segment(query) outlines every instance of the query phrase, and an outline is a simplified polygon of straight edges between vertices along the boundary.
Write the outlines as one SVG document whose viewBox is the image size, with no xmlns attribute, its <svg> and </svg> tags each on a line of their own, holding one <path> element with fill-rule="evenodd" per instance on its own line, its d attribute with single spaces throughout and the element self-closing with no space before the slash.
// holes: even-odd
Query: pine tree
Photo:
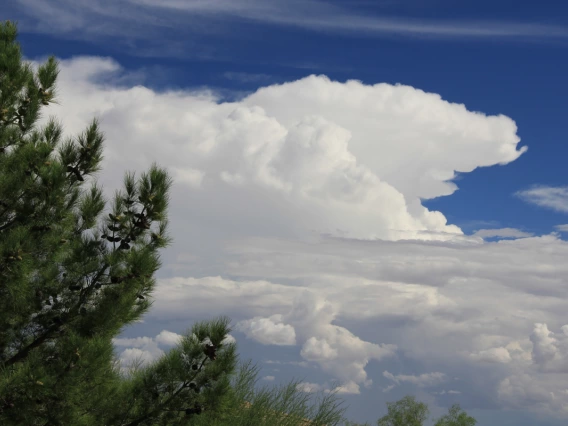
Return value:
<svg viewBox="0 0 568 426">
<path fill-rule="evenodd" d="M 101 189 L 95 182 L 88 190 L 81 189 L 86 180 L 100 170 L 104 138 L 97 121 L 93 120 L 84 133 L 61 144 L 62 128 L 53 117 L 43 129 L 34 128 L 42 107 L 55 102 L 58 65 L 52 56 L 34 72 L 30 64 L 22 63 L 16 25 L 8 21 L 0 24 L 0 425 L 160 425 L 186 424 L 202 412 L 216 409 L 230 389 L 229 377 L 236 366 L 235 345 L 223 343 L 230 329 L 227 317 L 194 325 L 177 347 L 148 367 L 135 369 L 127 378 L 121 372 L 113 352 L 112 339 L 126 326 L 139 319 L 151 306 L 150 298 L 155 282 L 153 274 L 161 265 L 158 252 L 172 241 L 166 234 L 168 193 L 172 182 L 167 173 L 155 164 L 137 182 L 133 173 L 127 173 L 124 180 L 125 191 L 115 193 L 111 214 L 98 221 L 105 207 Z"/>
</svg>

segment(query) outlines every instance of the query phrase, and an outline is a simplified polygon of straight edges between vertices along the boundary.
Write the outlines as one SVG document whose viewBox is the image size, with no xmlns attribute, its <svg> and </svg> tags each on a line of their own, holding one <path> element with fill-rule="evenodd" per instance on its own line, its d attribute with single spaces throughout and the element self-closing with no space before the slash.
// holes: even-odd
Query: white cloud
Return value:
<svg viewBox="0 0 568 426">
<path fill-rule="evenodd" d="M 475 232 L 473 235 L 483 238 L 499 237 L 504 238 L 524 238 L 533 236 L 532 233 L 525 232 L 518 229 L 512 228 L 501 228 L 499 229 L 481 229 Z"/>
<path fill-rule="evenodd" d="M 345 389 L 353 389 L 355 384 L 366 383 L 368 379 L 365 367 L 371 359 L 378 360 L 393 356 L 396 349 L 395 345 L 376 344 L 362 340 L 345 328 L 332 324 L 337 314 L 337 306 L 331 303 L 315 293 L 307 291 L 295 298 L 291 310 L 283 316 L 283 320 L 293 325 L 296 331 L 297 339 L 303 343 L 300 355 L 308 361 L 314 361 L 320 365 L 324 371 L 328 372 L 343 382 Z"/>
<path fill-rule="evenodd" d="M 296 387 L 296 389 L 302 392 L 310 393 L 321 392 L 328 393 L 333 392 L 339 394 L 360 394 L 360 389 L 359 385 L 351 381 L 347 381 L 345 384 L 337 386 L 332 389 L 326 384 L 321 385 L 316 383 L 304 382 L 299 383 Z"/>
<path fill-rule="evenodd" d="M 275 345 L 296 345 L 296 336 L 294 328 L 290 325 L 281 323 L 281 315 L 275 315 L 269 318 L 263 318 L 257 317 L 247 320 L 240 321 L 235 327 L 235 329 L 246 334 L 247 337 L 252 338 L 266 345 L 270 344 Z"/>
<path fill-rule="evenodd" d="M 238 173 L 232 174 L 225 171 L 220 172 L 220 178 L 225 182 L 229 184 L 236 185 L 240 185 L 244 183 L 245 179 L 239 174 Z"/>
<path fill-rule="evenodd" d="M 348 381 L 348 382 L 333 389 L 333 391 L 338 393 L 339 394 L 360 394 L 360 388 L 358 384 L 352 381 Z"/>
<path fill-rule="evenodd" d="M 119 358 L 121 366 L 121 370 L 124 372 L 128 372 L 130 367 L 137 363 L 143 366 L 148 365 L 162 356 L 164 354 L 155 354 L 150 351 L 144 350 L 137 348 L 127 348 L 121 353 Z"/>
<path fill-rule="evenodd" d="M 134 361 L 140 361 L 142 366 L 147 365 L 163 356 L 164 352 L 158 345 L 156 340 L 149 337 L 140 337 L 136 338 L 117 338 L 113 339 L 113 344 L 117 347 L 127 347 L 119 353 L 118 359 L 123 372 L 128 372 Z"/>
<path fill-rule="evenodd" d="M 302 357 L 307 360 L 314 361 L 322 361 L 331 360 L 337 358 L 338 354 L 337 350 L 331 347 L 326 340 L 320 340 L 314 337 L 310 337 L 304 344 L 301 353 Z"/>
<path fill-rule="evenodd" d="M 177 182 L 184 183 L 191 187 L 196 188 L 201 187 L 201 184 L 205 175 L 204 171 L 196 170 L 197 169 L 174 167 L 176 168 L 172 168 L 173 176 L 172 176 Z"/>
<path fill-rule="evenodd" d="M 432 392 L 432 393 L 437 395 L 454 394 L 461 394 L 461 392 L 459 391 L 453 390 L 445 391 L 447 390 L 443 390 L 439 392 Z"/>
<path fill-rule="evenodd" d="M 269 381 L 271 382 L 275 380 L 275 376 L 273 376 L 267 375 L 269 376 L 264 376 L 262 379 L 262 380 Z"/>
<path fill-rule="evenodd" d="M 270 360 L 264 360 L 263 362 L 267 364 L 287 365 L 292 365 L 304 367 L 308 367 L 309 363 L 305 361 L 290 361 Z"/>
<path fill-rule="evenodd" d="M 538 407 L 543 412 L 547 412 L 551 415 L 565 418 L 568 414 L 568 394 L 565 393 L 566 387 L 566 383 L 557 377 L 543 378 L 524 373 L 519 373 L 510 376 L 501 381 L 498 387 L 498 397 L 510 408 L 523 409 L 527 407 Z"/>
<path fill-rule="evenodd" d="M 568 224 L 562 224 L 560 225 L 556 225 L 555 227 L 558 231 L 563 232 L 568 232 Z"/>
<path fill-rule="evenodd" d="M 557 399 L 542 403 L 531 393 L 523 399 L 523 409 L 563 414 L 568 402 L 560 397 L 567 381 L 565 333 L 548 334 L 533 324 L 546 324 L 547 330 L 565 331 L 567 307 L 568 244 L 555 234 L 489 242 L 478 236 L 465 236 L 458 227 L 448 224 L 442 213 L 423 209 L 419 199 L 451 194 L 457 187 L 448 181 L 455 173 L 514 161 L 520 154 L 515 123 L 505 116 L 485 116 L 411 87 L 333 82 L 324 77 L 313 76 L 283 85 L 266 87 L 236 103 L 217 103 L 214 93 L 185 91 L 158 93 L 143 87 L 126 88 L 104 83 L 121 73 L 115 61 L 84 58 L 62 63 L 59 85 L 61 106 L 49 106 L 43 115 L 56 114 L 65 123 L 65 136 L 79 134 L 96 114 L 107 139 L 99 181 L 108 200 L 121 188 L 125 170 L 146 171 L 153 160 L 170 170 L 190 168 L 204 173 L 200 188 L 175 180 L 170 197 L 170 232 L 175 238 L 173 245 L 163 252 L 155 300 L 145 321 L 194 321 L 222 313 L 258 332 L 251 337 L 292 344 L 292 329 L 296 346 L 287 349 L 309 368 L 317 368 L 349 390 L 360 389 L 372 380 L 369 364 L 404 361 L 410 371 L 433 371 L 460 378 L 464 395 L 478 395 L 477 404 L 508 406 L 532 379 L 545 394 L 555 393 Z M 155 339 L 123 340 L 123 347 L 159 355 Z M 506 363 L 481 363 L 470 354 L 503 356 L 505 347 L 512 359 Z M 227 183 L 221 176 L 223 172 L 242 178 L 237 185 Z M 269 345 L 262 358 L 276 358 Z"/>
<path fill-rule="evenodd" d="M 157 158 L 173 172 L 178 187 L 206 189 L 207 195 L 192 194 L 195 201 L 205 201 L 204 210 L 212 208 L 211 192 L 240 198 L 241 205 L 249 207 L 264 200 L 263 215 L 237 216 L 240 223 L 229 223 L 241 229 L 261 226 L 269 221 L 303 221 L 304 230 L 337 234 L 337 229 L 348 230 L 342 235 L 357 238 L 411 238 L 447 240 L 463 234 L 458 227 L 448 224 L 441 213 L 424 209 L 419 199 L 451 194 L 457 188 L 451 181 L 455 171 L 468 172 L 478 167 L 514 161 L 525 149 L 517 150 L 516 125 L 507 116 L 487 117 L 410 87 L 381 84 L 367 86 L 355 81 L 345 83 L 333 82 L 322 76 L 311 76 L 295 82 L 264 88 L 237 103 L 216 104 L 213 94 L 176 92 L 157 94 L 140 86 L 121 90 L 106 88 L 90 82 L 100 75 L 119 72 L 118 64 L 109 60 L 78 58 L 63 64 L 62 79 L 75 83 L 60 90 L 64 105 L 50 107 L 50 111 L 70 116 L 66 129 L 77 132 L 92 114 L 99 115 L 110 139 L 122 140 L 120 145 L 107 145 L 108 163 L 131 157 L 131 165 L 140 165 Z M 419 146 L 438 146 L 424 155 Z M 91 96 L 91 103 L 82 102 L 83 96 Z M 376 134 L 381 134 L 381 144 L 375 141 Z M 230 182 L 238 187 L 223 186 Z M 163 141 L 158 147 L 154 140 Z"/>
<path fill-rule="evenodd" d="M 477 353 L 471 354 L 472 358 L 478 361 L 493 363 L 507 363 L 511 361 L 511 356 L 507 348 L 503 347 L 496 348 L 492 348 L 485 350 L 480 351 Z"/>
<path fill-rule="evenodd" d="M 546 324 L 541 324 L 537 323 L 532 334 L 530 336 L 531 341 L 533 344 L 532 358 L 535 363 L 541 365 L 545 365 L 557 358 L 558 354 L 558 350 L 556 346 L 556 339 L 553 337 L 554 333 L 550 332 Z"/>
<path fill-rule="evenodd" d="M 438 372 L 426 373 L 418 375 L 394 375 L 388 371 L 384 371 L 383 374 L 384 377 L 398 384 L 405 383 L 403 382 L 410 383 L 419 387 L 428 387 L 435 386 L 446 381 L 448 379 L 444 373 Z"/>
<path fill-rule="evenodd" d="M 524 190 L 516 192 L 515 195 L 527 202 L 546 208 L 561 212 L 568 213 L 568 187 L 552 187 L 543 185 L 541 186 L 537 186 Z"/>
<path fill-rule="evenodd" d="M 235 344 L 236 342 L 236 341 L 235 337 L 230 334 L 227 334 L 221 343 L 224 344 L 228 345 L 229 344 Z"/>
<path fill-rule="evenodd" d="M 165 330 L 162 330 L 154 339 L 158 344 L 162 344 L 168 346 L 174 346 L 178 344 L 182 338 L 183 336 L 180 335 L 176 333 Z"/>
<path fill-rule="evenodd" d="M 306 382 L 302 382 L 297 385 L 297 390 L 308 393 L 320 392 L 320 391 L 324 390 L 324 386 L 314 383 Z"/>
</svg>

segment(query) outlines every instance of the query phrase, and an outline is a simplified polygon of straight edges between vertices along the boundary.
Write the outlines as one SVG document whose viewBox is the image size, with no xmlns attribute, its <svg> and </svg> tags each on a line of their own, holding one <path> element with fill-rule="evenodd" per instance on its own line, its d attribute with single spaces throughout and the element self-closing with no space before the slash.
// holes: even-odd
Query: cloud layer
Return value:
<svg viewBox="0 0 568 426">
<path fill-rule="evenodd" d="M 567 415 L 565 326 L 568 245 L 555 234 L 532 237 L 517 230 L 492 230 L 469 236 L 447 221 L 442 213 L 423 208 L 420 199 L 451 195 L 457 186 L 450 181 L 457 172 L 466 173 L 478 167 L 507 164 L 522 155 L 514 121 L 504 116 L 487 116 L 411 87 L 380 84 L 369 86 L 356 81 L 334 82 L 323 76 L 311 76 L 290 83 L 266 87 L 237 102 L 219 102 L 214 93 L 192 90 L 162 93 L 143 87 L 121 87 L 111 83 L 121 76 L 120 66 L 107 58 L 79 58 L 63 62 L 59 85 L 61 106 L 50 106 L 46 112 L 62 117 L 67 135 L 78 134 L 96 114 L 108 138 L 100 181 L 108 200 L 121 185 L 125 170 L 145 171 L 153 161 L 167 167 L 175 180 L 169 216 L 174 245 L 165 251 L 153 308 L 145 321 L 190 321 L 223 314 L 234 318 L 237 331 L 267 347 L 294 348 L 297 362 L 340 383 L 342 393 L 365 393 L 367 388 L 393 386 L 393 392 L 420 387 L 442 399 L 450 392 L 478 408 L 526 408 L 560 416 Z M 164 331 L 156 337 L 117 342 L 131 351 L 122 357 L 160 355 L 158 344 L 171 345 L 177 337 Z M 328 389 L 308 376 L 305 389 Z M 371 364 L 378 364 L 389 375 L 369 374 Z M 489 236 L 515 238 L 485 243 Z"/>
<path fill-rule="evenodd" d="M 384 10 L 388 5 L 380 5 L 383 10 L 381 15 L 360 11 L 355 7 L 341 7 L 329 1 L 317 0 L 229 0 L 188 1 L 180 0 L 127 0 L 128 15 L 124 14 L 124 5 L 102 0 L 18 0 L 11 6 L 26 18 L 24 23 L 27 30 L 63 34 L 73 32 L 86 37 L 119 35 L 133 39 L 151 38 L 152 34 L 167 28 L 181 34 L 229 34 L 221 28 L 227 27 L 227 19 L 243 22 L 300 28 L 308 30 L 372 36 L 391 35 L 437 38 L 470 39 L 499 38 L 503 39 L 528 38 L 532 40 L 545 39 L 565 39 L 568 35 L 565 27 L 529 22 L 516 22 L 512 21 L 498 22 L 487 20 L 470 21 L 460 20 L 431 20 L 390 16 Z M 100 25 L 86 25 L 95 21 Z"/>
</svg>

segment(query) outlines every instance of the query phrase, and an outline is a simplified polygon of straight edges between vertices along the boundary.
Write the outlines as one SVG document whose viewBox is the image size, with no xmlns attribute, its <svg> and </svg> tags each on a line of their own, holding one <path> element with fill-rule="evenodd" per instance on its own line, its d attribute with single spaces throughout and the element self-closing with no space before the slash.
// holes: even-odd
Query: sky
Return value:
<svg viewBox="0 0 568 426">
<path fill-rule="evenodd" d="M 430 406 L 432 417 L 439 417 L 455 402 L 478 420 L 478 426 L 561 426 L 568 420 L 568 186 L 565 100 L 568 96 L 568 3 L 555 1 L 348 0 L 13 0 L 2 5 L 2 19 L 17 20 L 23 54 L 36 66 L 53 53 L 60 61 L 57 104 L 46 108 L 40 125 L 53 115 L 63 122 L 66 136 L 79 135 L 96 116 L 106 136 L 103 170 L 96 177 L 108 200 L 121 188 L 125 171 L 145 172 L 154 160 L 174 177 L 169 211 L 171 246 L 162 251 L 153 305 L 143 321 L 125 329 L 114 341 L 124 366 L 138 356 L 150 362 L 170 349 L 193 322 L 227 315 L 234 321 L 232 335 L 242 359 L 251 359 L 260 366 L 260 384 L 277 385 L 301 377 L 303 392 L 338 391 L 349 407 L 345 415 L 353 421 L 373 422 L 386 413 L 386 403 L 411 394 Z"/>
</svg>

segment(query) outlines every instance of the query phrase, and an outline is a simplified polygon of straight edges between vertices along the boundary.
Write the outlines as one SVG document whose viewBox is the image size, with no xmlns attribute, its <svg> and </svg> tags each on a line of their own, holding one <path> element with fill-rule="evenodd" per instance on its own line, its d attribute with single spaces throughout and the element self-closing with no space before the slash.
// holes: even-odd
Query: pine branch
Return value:
<svg viewBox="0 0 568 426">
<path fill-rule="evenodd" d="M 8 367 L 18 362 L 22 361 L 29 355 L 30 351 L 39 346 L 43 343 L 60 329 L 63 324 L 59 323 L 55 323 L 46 330 L 42 335 L 22 349 L 4 363 L 4 367 Z"/>
<path fill-rule="evenodd" d="M 165 401 L 157 405 L 159 406 L 145 415 L 129 423 L 120 426 L 136 426 L 155 415 L 164 409 L 164 407 L 168 405 L 180 392 L 189 387 L 189 382 L 184 381 L 182 386 L 175 392 Z"/>
</svg>

